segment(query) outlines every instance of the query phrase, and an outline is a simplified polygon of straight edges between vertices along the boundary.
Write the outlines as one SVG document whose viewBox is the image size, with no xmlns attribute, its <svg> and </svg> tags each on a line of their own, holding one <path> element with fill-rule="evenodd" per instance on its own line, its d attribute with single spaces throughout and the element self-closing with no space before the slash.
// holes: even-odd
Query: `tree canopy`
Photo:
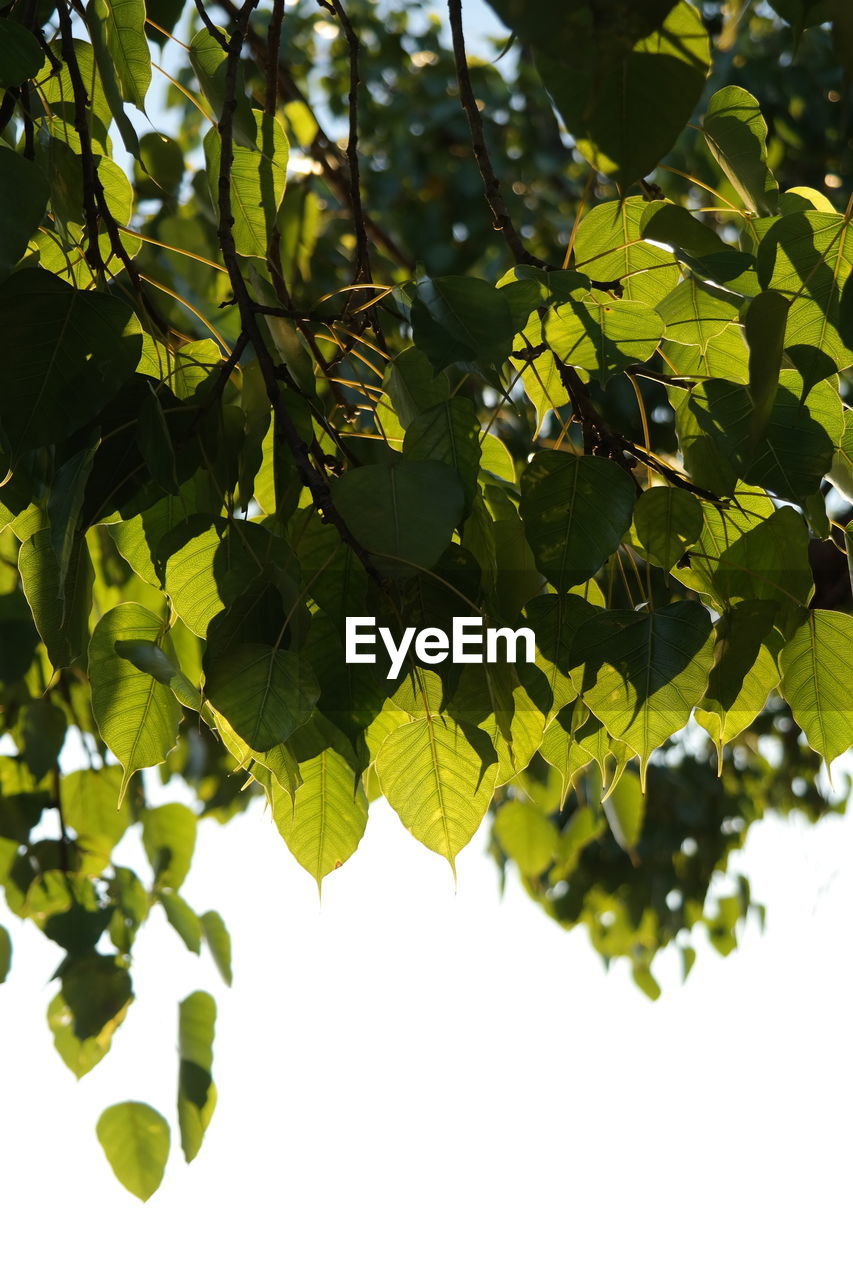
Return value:
<svg viewBox="0 0 853 1280">
<path fill-rule="evenodd" d="M 846 0 L 751 2 L 490 0 L 506 34 L 485 56 L 468 53 L 461 0 L 449 0 L 446 22 L 416 3 L 397 9 L 368 0 L 283 1 L 10 0 L 0 10 L 0 876 L 9 910 L 60 948 L 48 1020 L 60 1058 L 79 1078 L 102 1060 L 133 1002 L 132 947 L 150 912 L 161 911 L 190 951 L 207 947 L 230 984 L 232 944 L 220 913 L 195 910 L 182 895 L 202 817 L 224 823 L 260 796 L 292 856 L 320 883 L 357 852 L 372 801 L 383 795 L 413 836 L 452 864 L 490 814 L 490 846 L 501 874 L 514 864 L 530 897 L 567 929 L 582 923 L 606 963 L 623 957 L 644 993 L 656 998 L 655 954 L 677 946 L 689 973 L 698 929 L 725 955 L 753 904 L 747 879 L 721 880 L 729 855 L 768 809 L 818 818 L 837 805 L 818 775 L 853 746 L 853 408 L 853 291 L 852 12 Z M 346 619 L 372 617 L 398 644 L 408 628 L 449 630 L 459 616 L 536 634 L 535 653 L 484 665 L 408 655 L 398 674 L 346 660 Z M 195 1158 L 214 1109 L 214 997 L 195 991 L 179 1007 L 178 1128 L 184 1158 Z M 160 1186 L 171 1140 L 168 1121 L 142 1101 L 108 1105 L 97 1133 L 118 1179 L 143 1200 Z M 145 880 L 123 863 L 121 840 L 133 827 L 151 863 Z M 188 787 L 192 800 L 149 801 L 155 773 Z M 10 971 L 13 939 L 0 925 L 0 982 Z"/>
</svg>

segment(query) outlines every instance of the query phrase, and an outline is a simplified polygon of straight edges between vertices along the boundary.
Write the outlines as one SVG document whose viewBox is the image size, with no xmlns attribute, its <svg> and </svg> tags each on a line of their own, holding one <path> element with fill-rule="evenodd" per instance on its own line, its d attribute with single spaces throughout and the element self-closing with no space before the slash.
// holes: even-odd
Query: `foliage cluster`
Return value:
<svg viewBox="0 0 853 1280">
<path fill-rule="evenodd" d="M 0 10 L 0 792 L 0 877 L 9 909 L 63 950 L 48 1018 L 59 1055 L 78 1077 L 102 1060 L 133 999 L 131 952 L 147 916 L 159 909 L 192 952 L 207 945 L 230 983 L 230 938 L 216 911 L 196 912 L 182 896 L 201 816 L 225 822 L 262 794 L 289 851 L 319 883 L 357 851 L 372 800 L 383 795 L 416 838 L 452 862 L 492 810 L 491 848 L 501 869 L 514 862 L 531 897 L 566 928 L 583 922 L 605 961 L 624 956 L 643 992 L 659 994 L 650 965 L 660 948 L 677 944 L 689 972 L 697 927 L 725 954 L 753 903 L 742 876 L 716 892 L 728 855 L 768 808 L 818 817 L 830 808 L 817 773 L 853 746 L 853 637 L 849 569 L 853 531 L 853 411 L 846 405 L 853 354 L 853 199 L 848 131 L 853 25 L 845 0 L 730 3 L 492 0 L 511 37 L 495 63 L 466 55 L 460 0 L 449 0 L 449 40 L 438 20 L 357 0 L 218 2 L 216 17 L 176 0 L 12 0 Z M 459 613 L 536 631 L 535 664 L 408 666 L 398 679 L 344 661 L 344 618 L 370 614 L 391 629 L 442 627 Z M 180 1004 L 178 1122 L 185 1159 L 195 1158 L 213 1111 L 214 998 L 197 991 Z M 119 1179 L 144 1199 L 159 1186 L 169 1149 L 168 1122 L 146 1104 L 128 1101 L 105 1110 L 97 1132 Z M 145 770 L 188 786 L 192 802 L 149 803 Z M 140 832 L 151 870 L 145 881 L 115 851 L 130 828 Z M 0 927 L 0 980 L 10 969 L 11 939 Z"/>
</svg>

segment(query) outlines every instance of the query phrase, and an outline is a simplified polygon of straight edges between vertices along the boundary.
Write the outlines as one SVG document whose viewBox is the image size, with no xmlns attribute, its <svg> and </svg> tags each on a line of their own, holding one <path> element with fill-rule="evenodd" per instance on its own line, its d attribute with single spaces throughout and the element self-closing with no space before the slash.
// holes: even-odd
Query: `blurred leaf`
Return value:
<svg viewBox="0 0 853 1280">
<path fill-rule="evenodd" d="M 126 1189 L 143 1201 L 148 1200 L 161 1184 L 170 1148 L 170 1129 L 163 1116 L 145 1103 L 130 1101 L 108 1107 L 100 1116 L 97 1126 L 97 1136 L 116 1177 Z"/>
</svg>

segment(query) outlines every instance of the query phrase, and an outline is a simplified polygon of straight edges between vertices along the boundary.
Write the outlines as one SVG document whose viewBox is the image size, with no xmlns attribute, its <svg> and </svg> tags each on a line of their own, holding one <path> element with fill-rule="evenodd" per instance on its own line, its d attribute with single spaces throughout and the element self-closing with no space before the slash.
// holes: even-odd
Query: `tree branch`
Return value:
<svg viewBox="0 0 853 1280">
<path fill-rule="evenodd" d="M 231 198 L 231 178 L 234 156 L 233 132 L 238 68 L 250 18 L 260 0 L 245 0 L 235 19 L 227 50 L 224 102 L 218 125 L 221 147 L 217 195 L 219 212 L 218 239 L 241 318 L 242 334 L 251 344 L 255 352 L 273 412 L 274 461 L 283 446 L 288 449 L 321 517 L 335 527 L 342 541 L 352 549 L 375 581 L 382 581 L 367 554 L 355 540 L 333 504 L 327 478 L 322 466 L 315 467 L 307 446 L 281 398 L 275 362 L 260 330 L 256 312 L 239 264 L 233 232 L 234 221 Z"/>
<path fill-rule="evenodd" d="M 584 431 L 585 452 L 611 458 L 626 465 L 619 454 L 627 454 L 653 469 L 675 487 L 683 489 L 719 508 L 729 507 L 730 501 L 692 482 L 677 470 L 662 462 L 643 448 L 614 430 L 605 423 L 589 396 L 588 389 L 575 368 L 564 361 L 552 351 L 562 381 L 571 402 L 574 414 L 581 423 Z"/>
<path fill-rule="evenodd" d="M 448 0 L 448 9 L 460 99 L 467 118 L 472 140 L 474 155 L 482 178 L 486 200 L 492 214 L 493 228 L 501 233 L 516 262 L 548 269 L 548 264 L 528 251 L 513 223 L 501 191 L 499 180 L 494 170 L 485 140 L 482 118 L 472 87 L 465 48 L 461 0 Z"/>
<path fill-rule="evenodd" d="M 308 149 L 321 168 L 327 182 L 343 204 L 352 211 L 353 197 L 348 176 L 342 167 L 339 150 L 315 119 L 317 130 L 314 140 Z M 416 262 L 365 210 L 362 215 L 369 238 L 394 261 L 409 273 L 415 272 Z M 279 61 L 277 69 L 278 93 L 287 99 L 301 102 L 311 110 L 309 102 L 284 63 Z M 268 78 L 270 73 L 268 45 L 263 36 L 249 28 L 245 38 L 259 66 Z M 232 19 L 237 19 L 239 10 L 235 0 L 217 0 Z"/>
</svg>

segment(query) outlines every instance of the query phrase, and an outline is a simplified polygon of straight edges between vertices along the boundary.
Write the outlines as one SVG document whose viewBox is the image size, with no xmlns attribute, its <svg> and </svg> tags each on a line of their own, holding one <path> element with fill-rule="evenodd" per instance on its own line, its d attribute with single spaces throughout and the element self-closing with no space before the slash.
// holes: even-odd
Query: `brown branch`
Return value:
<svg viewBox="0 0 853 1280">
<path fill-rule="evenodd" d="M 461 0 L 448 0 L 448 9 L 457 78 L 461 103 L 467 119 L 471 135 L 474 155 L 482 178 L 486 200 L 492 214 L 493 228 L 501 233 L 516 262 L 548 269 L 548 264 L 528 251 L 512 220 L 502 194 L 499 181 L 493 167 L 485 139 L 482 117 L 472 87 L 465 48 Z"/>
<path fill-rule="evenodd" d="M 553 353 L 561 379 L 571 402 L 574 415 L 581 423 L 584 433 L 585 452 L 607 457 L 626 465 L 621 455 L 627 454 L 651 468 L 667 480 L 672 486 L 686 490 L 702 500 L 721 508 L 730 506 L 729 499 L 723 498 L 700 486 L 696 485 L 678 471 L 662 462 L 643 448 L 620 434 L 605 423 L 589 396 L 588 389 L 575 368 Z"/>
<path fill-rule="evenodd" d="M 313 141 L 308 149 L 312 158 L 320 165 L 325 179 L 343 205 L 352 210 L 352 194 L 348 175 L 342 166 L 339 149 L 315 119 L 317 130 Z M 416 268 L 416 261 L 364 210 L 364 224 L 371 241 L 401 267 L 412 274 Z M 284 99 L 299 101 L 310 109 L 310 104 L 285 64 L 279 61 L 277 70 L 278 92 Z M 270 71 L 267 43 L 264 37 L 249 27 L 245 38 L 262 71 L 268 76 Z M 239 11 L 235 0 L 217 0 L 232 19 L 236 19 Z"/>
<path fill-rule="evenodd" d="M 240 267 L 233 232 L 234 221 L 231 198 L 231 176 L 234 157 L 233 131 L 238 67 L 251 15 L 260 0 L 245 0 L 236 17 L 227 52 L 224 101 L 218 127 L 220 138 L 220 160 L 217 192 L 219 213 L 218 240 L 240 315 L 243 334 L 254 349 L 273 411 L 274 462 L 282 447 L 287 447 L 322 519 L 334 526 L 343 542 L 353 550 L 374 580 L 382 581 L 365 551 L 355 540 L 334 506 L 323 464 L 315 465 L 308 448 L 281 397 L 275 362 L 260 330 L 254 305 Z"/>
<path fill-rule="evenodd" d="M 353 221 L 356 237 L 356 246 L 354 283 L 373 282 L 370 270 L 368 245 L 361 194 L 359 157 L 358 152 L 359 130 L 359 107 L 358 103 L 360 79 L 359 61 L 360 57 L 360 41 L 342 5 L 340 0 L 318 0 L 319 5 L 337 17 L 343 30 L 347 42 L 349 62 L 348 117 L 348 137 L 346 150 Z"/>
<path fill-rule="evenodd" d="M 195 7 L 206 29 L 223 51 L 227 53 L 228 49 L 228 39 L 222 32 L 213 22 L 208 13 L 202 0 L 195 0 Z"/>
<path fill-rule="evenodd" d="M 266 90 L 264 111 L 269 115 L 274 116 L 277 108 L 278 88 L 278 79 L 277 70 L 280 54 L 281 34 L 284 12 L 284 0 L 273 0 L 273 7 L 267 34 Z"/>
<path fill-rule="evenodd" d="M 100 254 L 99 239 L 97 188 L 99 184 L 87 116 L 88 98 L 73 43 L 73 34 L 70 10 L 62 0 L 57 7 L 60 28 L 62 56 L 68 68 L 75 110 L 74 125 L 80 142 L 83 191 L 84 216 L 88 241 L 85 255 L 86 259 L 95 270 L 103 272 L 104 264 Z"/>
<path fill-rule="evenodd" d="M 99 242 L 99 222 L 102 222 L 113 254 L 119 259 L 127 273 L 134 291 L 151 320 L 164 335 L 170 333 L 170 326 L 158 308 L 149 298 L 138 270 L 123 244 L 118 224 L 111 212 L 99 174 L 93 151 L 87 116 L 89 102 L 73 42 L 70 9 L 61 1 L 58 7 L 61 37 L 62 56 L 68 68 L 75 109 L 74 127 L 80 142 L 84 209 L 87 237 L 86 259 L 97 271 L 103 271 L 106 265 L 101 254 Z"/>
</svg>

